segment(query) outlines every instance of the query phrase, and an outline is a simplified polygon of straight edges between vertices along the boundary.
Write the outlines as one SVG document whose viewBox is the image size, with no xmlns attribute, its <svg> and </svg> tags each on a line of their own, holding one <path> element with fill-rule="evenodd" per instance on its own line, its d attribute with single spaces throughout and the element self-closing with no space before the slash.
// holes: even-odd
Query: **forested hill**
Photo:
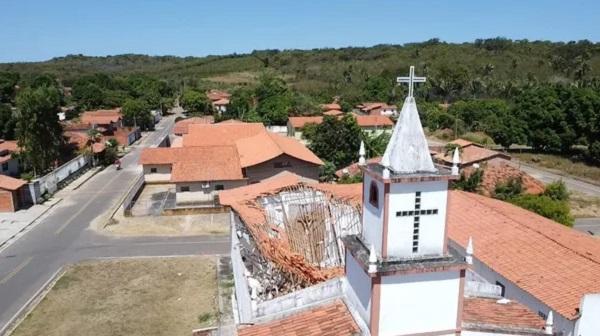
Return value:
<svg viewBox="0 0 600 336">
<path fill-rule="evenodd" d="M 320 49 L 306 50 L 276 50 L 256 51 L 250 54 L 200 57 L 149 56 L 132 54 L 103 57 L 93 57 L 73 55 L 53 59 L 45 62 L 0 64 L 0 71 L 19 72 L 22 78 L 47 73 L 55 76 L 66 86 L 72 85 L 76 79 L 86 74 L 101 73 L 124 75 L 141 73 L 180 83 L 185 81 L 193 86 L 204 80 L 223 86 L 252 83 L 261 71 L 269 68 L 282 75 L 289 84 L 299 91 L 314 96 L 343 95 L 353 101 L 369 78 L 380 77 L 392 86 L 395 76 L 406 73 L 409 65 L 416 64 L 418 74 L 428 76 L 436 87 L 438 99 L 450 100 L 467 95 L 473 97 L 498 96 L 508 87 L 521 86 L 526 83 L 563 82 L 590 80 L 600 76 L 600 44 L 587 41 L 561 43 L 541 41 L 516 41 L 500 38 L 495 38 L 460 44 L 445 43 L 435 39 L 426 42 L 401 45 L 381 45 L 365 48 Z"/>
</svg>

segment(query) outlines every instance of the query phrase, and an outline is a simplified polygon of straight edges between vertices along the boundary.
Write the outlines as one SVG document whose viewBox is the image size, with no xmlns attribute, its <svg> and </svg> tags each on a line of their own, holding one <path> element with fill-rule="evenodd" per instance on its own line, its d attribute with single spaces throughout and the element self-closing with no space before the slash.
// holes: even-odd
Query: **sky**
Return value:
<svg viewBox="0 0 600 336">
<path fill-rule="evenodd" d="M 600 41 L 600 1 L 596 0 L 394 0 L 387 1 L 347 0 L 253 0 L 221 0 L 217 1 L 185 0 L 52 0 L 0 0 L 0 62 L 39 61 L 69 54 L 99 56 L 131 53 L 155 55 L 200 56 L 250 52 L 262 49 L 306 49 L 330 47 L 366 46 L 424 41 L 436 37 L 448 42 L 464 42 L 476 39 L 500 36 L 517 39 L 564 41 L 586 39 L 596 42 Z"/>
</svg>

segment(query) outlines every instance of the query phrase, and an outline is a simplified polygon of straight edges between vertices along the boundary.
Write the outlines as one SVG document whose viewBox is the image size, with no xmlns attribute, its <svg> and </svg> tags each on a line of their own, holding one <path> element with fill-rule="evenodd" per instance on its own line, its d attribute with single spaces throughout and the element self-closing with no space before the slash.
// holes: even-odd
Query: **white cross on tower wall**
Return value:
<svg viewBox="0 0 600 336">
<path fill-rule="evenodd" d="M 410 70 L 409 75 L 408 77 L 398 77 L 397 80 L 398 83 L 408 83 L 409 90 L 408 95 L 408 97 L 413 97 L 414 89 L 414 83 L 422 83 L 426 81 L 426 77 L 419 77 L 415 76 L 414 71 L 414 66 L 410 66 Z"/>
</svg>

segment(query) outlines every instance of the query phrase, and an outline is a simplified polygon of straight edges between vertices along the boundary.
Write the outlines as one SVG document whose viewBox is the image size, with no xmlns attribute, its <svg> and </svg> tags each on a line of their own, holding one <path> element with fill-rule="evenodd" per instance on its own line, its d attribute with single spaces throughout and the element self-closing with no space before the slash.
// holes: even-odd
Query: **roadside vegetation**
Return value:
<svg viewBox="0 0 600 336">
<path fill-rule="evenodd" d="M 600 183 L 600 166 L 592 165 L 580 159 L 582 156 L 568 157 L 552 154 L 515 153 L 511 153 L 512 156 L 526 163 L 553 170 L 561 174 L 567 174 L 591 180 Z"/>
<path fill-rule="evenodd" d="M 176 258 L 148 258 L 82 262 L 69 268 L 40 303 L 16 329 L 12 335 L 16 336 L 35 335 L 85 335 L 89 336 L 128 335 L 190 335 L 193 329 L 214 325 L 219 314 L 215 308 L 217 292 L 215 259 L 203 257 L 178 257 Z"/>
</svg>

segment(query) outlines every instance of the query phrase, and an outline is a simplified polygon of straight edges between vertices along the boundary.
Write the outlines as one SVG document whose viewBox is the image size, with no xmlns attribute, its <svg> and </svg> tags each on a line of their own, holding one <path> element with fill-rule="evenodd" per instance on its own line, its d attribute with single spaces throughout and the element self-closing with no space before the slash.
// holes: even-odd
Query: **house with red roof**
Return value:
<svg viewBox="0 0 600 336">
<path fill-rule="evenodd" d="M 364 115 L 378 115 L 383 116 L 394 117 L 398 115 L 397 105 L 391 105 L 381 102 L 365 102 L 367 103 L 362 103 L 356 106 L 359 111 Z"/>
<path fill-rule="evenodd" d="M 24 200 L 23 193 L 27 191 L 23 188 L 27 183 L 26 181 L 8 176 L 4 175 L 0 175 L 0 212 L 13 212 L 19 209 L 24 204 Z"/>
<path fill-rule="evenodd" d="M 19 147 L 16 140 L 6 140 L 0 139 L 0 174 L 10 176 L 18 176 L 20 172 L 20 168 L 19 161 L 12 155 L 19 152 Z"/>
<path fill-rule="evenodd" d="M 510 161 L 511 157 L 507 154 L 486 148 L 479 144 L 462 139 L 457 139 L 448 143 L 458 146 L 461 159 L 459 165 L 460 168 L 467 168 L 476 165 L 480 165 L 491 162 L 499 163 L 503 162 Z M 435 153 L 434 160 L 439 163 L 449 167 L 452 166 L 452 152 L 441 152 Z"/>
<path fill-rule="evenodd" d="M 217 112 L 220 115 L 227 111 L 227 106 L 229 105 L 230 101 L 231 94 L 225 91 L 213 89 L 210 89 L 206 94 L 211 103 L 213 110 Z"/>
<path fill-rule="evenodd" d="M 139 127 L 129 127 L 123 125 L 123 116 L 120 108 L 114 108 L 116 109 L 87 111 L 83 112 L 80 118 L 80 123 L 89 125 L 89 127 L 95 129 L 103 135 L 103 140 L 115 139 L 122 146 L 128 146 L 130 145 L 141 137 L 141 132 Z"/>
<path fill-rule="evenodd" d="M 309 179 L 317 180 L 323 162 L 300 142 L 268 131 L 261 123 L 248 123 L 239 122 L 213 124 L 191 123 L 187 125 L 187 131 L 178 141 L 174 141 L 171 147 L 147 148 L 142 151 L 139 162 L 143 165 L 146 183 L 172 183 L 176 185 L 178 203 L 187 202 L 214 197 L 216 191 L 233 188 L 243 185 L 255 183 L 284 171 L 290 171 Z"/>
</svg>

